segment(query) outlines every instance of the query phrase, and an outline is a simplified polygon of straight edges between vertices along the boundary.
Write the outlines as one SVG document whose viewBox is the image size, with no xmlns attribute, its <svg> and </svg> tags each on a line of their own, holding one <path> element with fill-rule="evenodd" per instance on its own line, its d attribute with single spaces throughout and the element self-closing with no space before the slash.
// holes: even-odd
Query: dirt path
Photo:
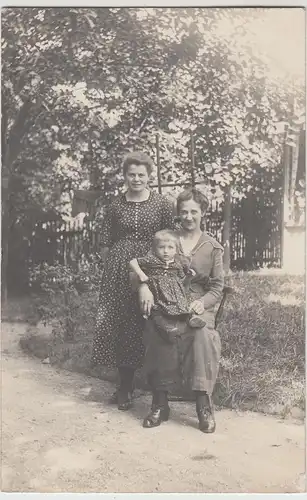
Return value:
<svg viewBox="0 0 307 500">
<path fill-rule="evenodd" d="M 109 406 L 106 401 L 112 388 L 111 384 L 76 374 L 57 370 L 25 355 L 18 347 L 18 340 L 25 330 L 23 325 L 2 324 L 2 491 L 11 492 L 234 492 L 304 492 L 304 425 L 292 421 L 287 423 L 271 417 L 248 413 L 239 415 L 235 412 L 223 411 L 217 413 L 217 432 L 213 435 L 205 435 L 198 431 L 193 405 L 181 403 L 172 404 L 172 420 L 155 429 L 143 429 L 141 423 L 149 404 L 148 398 L 143 396 L 136 400 L 134 410 L 126 413 Z"/>
</svg>

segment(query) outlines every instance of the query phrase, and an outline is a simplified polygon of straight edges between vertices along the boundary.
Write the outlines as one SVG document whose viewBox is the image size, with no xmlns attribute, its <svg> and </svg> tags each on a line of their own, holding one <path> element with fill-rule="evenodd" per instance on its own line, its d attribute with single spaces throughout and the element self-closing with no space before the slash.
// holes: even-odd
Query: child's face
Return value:
<svg viewBox="0 0 307 500">
<path fill-rule="evenodd" d="M 156 254 L 159 258 L 165 262 L 167 262 L 173 260 L 177 252 L 177 246 L 175 241 L 164 239 L 166 240 L 161 240 L 157 242 L 155 249 Z"/>
</svg>

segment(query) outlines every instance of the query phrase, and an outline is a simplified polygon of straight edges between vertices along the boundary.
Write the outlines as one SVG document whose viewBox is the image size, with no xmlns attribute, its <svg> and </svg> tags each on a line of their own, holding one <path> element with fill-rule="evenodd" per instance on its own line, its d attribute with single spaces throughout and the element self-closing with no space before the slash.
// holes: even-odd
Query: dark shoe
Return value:
<svg viewBox="0 0 307 500">
<path fill-rule="evenodd" d="M 143 427 L 146 428 L 150 428 L 159 426 L 163 421 L 168 421 L 170 412 L 170 408 L 167 406 L 168 407 L 161 408 L 157 407 L 152 409 L 148 416 L 144 419 L 143 423 Z"/>
<path fill-rule="evenodd" d="M 129 410 L 132 406 L 132 394 L 134 386 L 134 376 L 135 370 L 131 368 L 127 367 L 118 367 L 119 377 L 119 388 L 117 391 L 117 401 L 118 409 L 124 411 Z"/>
<path fill-rule="evenodd" d="M 117 401 L 118 409 L 122 411 L 125 411 L 129 410 L 132 406 L 132 394 L 130 393 L 122 393 L 119 391 L 118 390 L 117 397 Z"/>
<path fill-rule="evenodd" d="M 117 391 L 113 393 L 109 399 L 109 404 L 116 405 L 118 402 L 118 393 Z"/>
<path fill-rule="evenodd" d="M 113 393 L 109 399 L 109 404 L 113 405 L 117 405 L 118 403 L 118 391 L 117 391 Z M 133 393 L 131 393 L 131 401 L 133 398 Z"/>
<path fill-rule="evenodd" d="M 213 413 L 212 409 L 207 407 L 204 407 L 196 411 L 198 412 L 197 413 L 199 422 L 199 428 L 202 432 L 207 433 L 214 433 L 216 428 L 216 424 Z"/>
<path fill-rule="evenodd" d="M 193 314 L 189 320 L 189 325 L 193 328 L 203 328 L 205 325 L 206 327 L 206 321 L 199 315 Z"/>
</svg>

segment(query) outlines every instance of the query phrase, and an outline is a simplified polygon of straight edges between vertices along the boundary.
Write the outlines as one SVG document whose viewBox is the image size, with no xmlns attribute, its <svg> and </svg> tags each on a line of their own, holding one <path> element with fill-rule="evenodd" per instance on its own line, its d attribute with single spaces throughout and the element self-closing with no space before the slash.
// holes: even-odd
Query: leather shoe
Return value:
<svg viewBox="0 0 307 500">
<path fill-rule="evenodd" d="M 162 408 L 156 407 L 152 408 L 152 409 L 148 416 L 144 419 L 143 423 L 143 427 L 146 428 L 150 428 L 159 426 L 163 421 L 168 421 L 170 412 L 170 408 L 168 406 Z"/>
<path fill-rule="evenodd" d="M 131 393 L 121 393 L 120 390 L 117 394 L 117 401 L 118 409 L 122 411 L 126 411 L 130 409 L 132 406 L 132 397 Z"/>
<path fill-rule="evenodd" d="M 213 413 L 211 409 L 206 407 L 202 407 L 204 408 L 200 408 L 197 412 L 199 423 L 199 428 L 202 432 L 207 433 L 214 433 L 216 428 L 216 424 Z"/>
</svg>

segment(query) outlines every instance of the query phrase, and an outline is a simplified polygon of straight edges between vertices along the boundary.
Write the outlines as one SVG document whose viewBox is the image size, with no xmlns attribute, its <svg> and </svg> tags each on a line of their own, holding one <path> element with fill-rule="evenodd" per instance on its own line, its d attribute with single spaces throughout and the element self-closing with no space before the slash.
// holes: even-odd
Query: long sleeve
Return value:
<svg viewBox="0 0 307 500">
<path fill-rule="evenodd" d="M 213 251 L 213 262 L 212 269 L 210 274 L 209 291 L 203 296 L 202 301 L 205 309 L 210 309 L 220 300 L 224 285 L 223 255 L 223 250 L 216 248 Z"/>
<path fill-rule="evenodd" d="M 136 259 L 139 266 L 143 272 L 147 275 L 147 273 L 150 274 L 150 264 L 152 264 L 152 261 L 153 257 L 151 251 L 149 251 L 145 256 L 139 257 Z M 141 284 L 142 284 L 138 275 L 135 270 L 130 269 L 129 275 L 129 279 L 132 287 L 133 292 L 137 291 Z"/>
<path fill-rule="evenodd" d="M 142 271 L 146 273 L 150 268 L 150 266 L 152 263 L 152 261 L 150 251 L 147 255 L 140 257 L 137 260 L 139 265 L 142 270 Z"/>
<path fill-rule="evenodd" d="M 163 198 L 162 211 L 162 225 L 161 229 L 169 229 L 174 230 L 175 226 L 174 217 L 174 210 L 173 203 L 166 198 Z"/>
<path fill-rule="evenodd" d="M 105 216 L 104 218 L 100 236 L 100 244 L 101 248 L 105 248 L 105 247 L 109 248 L 112 244 L 112 210 L 110 205 L 106 210 Z"/>
</svg>

